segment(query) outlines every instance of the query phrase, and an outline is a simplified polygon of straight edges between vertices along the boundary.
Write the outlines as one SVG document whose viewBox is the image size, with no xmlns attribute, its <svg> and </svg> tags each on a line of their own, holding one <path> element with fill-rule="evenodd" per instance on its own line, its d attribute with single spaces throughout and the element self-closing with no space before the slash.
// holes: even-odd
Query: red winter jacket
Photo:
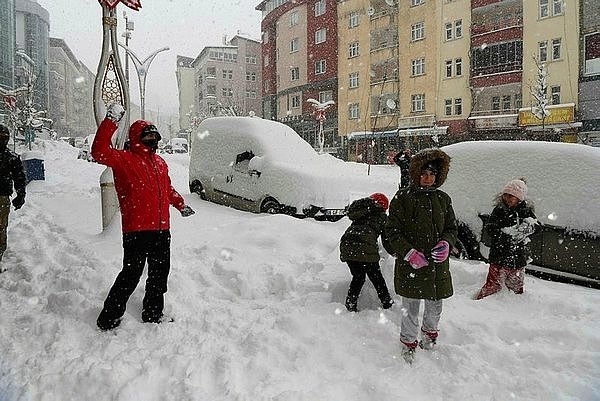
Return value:
<svg viewBox="0 0 600 401">
<path fill-rule="evenodd" d="M 166 230 L 170 228 L 169 204 L 180 210 L 184 207 L 184 200 L 178 192 L 172 187 L 166 162 L 152 150 L 141 142 L 141 131 L 151 123 L 141 120 L 134 122 L 129 129 L 130 150 L 118 150 L 112 146 L 111 139 L 117 128 L 116 124 L 109 119 L 105 119 L 99 126 L 90 152 L 96 161 L 112 168 L 116 190 L 118 197 L 122 219 L 122 232 L 128 232 L 150 230 Z"/>
</svg>

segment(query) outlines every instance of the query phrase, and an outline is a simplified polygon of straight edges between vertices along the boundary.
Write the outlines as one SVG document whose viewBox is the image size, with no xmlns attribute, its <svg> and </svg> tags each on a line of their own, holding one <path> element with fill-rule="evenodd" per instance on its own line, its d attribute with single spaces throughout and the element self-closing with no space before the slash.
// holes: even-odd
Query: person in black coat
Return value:
<svg viewBox="0 0 600 401">
<path fill-rule="evenodd" d="M 485 228 L 490 236 L 491 242 L 489 257 L 489 268 L 486 282 L 476 296 L 477 300 L 498 292 L 503 284 L 517 294 L 523 293 L 524 277 L 524 270 L 529 258 L 529 236 L 535 232 L 535 226 L 538 222 L 532 206 L 525 199 L 527 192 L 526 181 L 522 178 L 509 181 L 504 187 L 501 194 L 497 198 L 496 205 L 486 223 Z"/>
<path fill-rule="evenodd" d="M 340 239 L 340 259 L 348 264 L 352 277 L 345 303 L 347 310 L 351 312 L 358 312 L 357 301 L 367 275 L 374 287 L 382 304 L 383 310 L 391 307 L 393 302 L 383 276 L 380 270 L 379 261 L 380 260 L 378 238 L 382 235 L 387 219 L 386 211 L 389 205 L 389 199 L 382 193 L 375 193 L 367 197 L 356 200 L 349 206 L 347 216 L 352 222 Z M 382 236 L 382 242 L 386 247 L 386 240 Z"/>
<path fill-rule="evenodd" d="M 410 180 L 410 172 L 409 174 L 410 163 L 412 158 L 412 154 L 411 150 L 407 148 L 402 152 L 398 152 L 393 159 L 396 165 L 398 165 L 400 169 L 400 173 L 399 188 L 405 188 L 409 186 Z"/>
<path fill-rule="evenodd" d="M 9 141 L 10 135 L 8 128 L 4 125 L 0 124 L 0 262 L 7 247 L 7 234 L 8 218 L 11 204 L 10 197 L 13 192 L 13 187 L 18 195 L 12 200 L 12 204 L 15 210 L 21 209 L 25 201 L 26 189 L 26 175 L 20 157 L 15 153 L 9 150 L 7 146 Z"/>
</svg>

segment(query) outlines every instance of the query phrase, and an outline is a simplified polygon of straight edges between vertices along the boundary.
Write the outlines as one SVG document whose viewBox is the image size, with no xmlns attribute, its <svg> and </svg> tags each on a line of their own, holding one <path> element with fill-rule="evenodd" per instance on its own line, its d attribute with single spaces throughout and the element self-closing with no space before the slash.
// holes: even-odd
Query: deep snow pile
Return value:
<svg viewBox="0 0 600 401">
<path fill-rule="evenodd" d="M 374 289 L 367 283 L 359 300 L 359 314 L 347 313 L 342 304 L 351 275 L 339 259 L 338 241 L 349 220 L 331 223 L 241 212 L 202 201 L 187 190 L 187 155 L 167 155 L 174 183 L 197 213 L 184 220 L 172 209 L 172 267 L 165 309 L 177 322 L 160 325 L 140 323 L 142 283 L 131 297 L 122 327 L 109 334 L 97 331 L 95 320 L 108 289 L 120 268 L 122 247 L 119 222 L 101 234 L 98 178 L 104 167 L 76 159 L 77 151 L 62 143 L 47 143 L 41 150 L 45 153 L 46 181 L 30 183 L 25 208 L 10 214 L 9 247 L 1 266 L 7 269 L 0 278 L 0 400 L 119 400 L 172 401 L 193 400 L 442 400 L 446 401 L 517 400 L 600 400 L 600 291 L 526 277 L 525 294 L 518 296 L 505 291 L 479 302 L 471 299 L 484 280 L 487 268 L 483 263 L 451 260 L 456 295 L 445 302 L 438 348 L 432 352 L 418 351 L 415 365 L 407 366 L 400 357 L 398 336 L 401 311 L 399 302 L 389 311 L 380 310 Z M 392 285 L 392 257 L 382 260 L 385 279 Z"/>
</svg>

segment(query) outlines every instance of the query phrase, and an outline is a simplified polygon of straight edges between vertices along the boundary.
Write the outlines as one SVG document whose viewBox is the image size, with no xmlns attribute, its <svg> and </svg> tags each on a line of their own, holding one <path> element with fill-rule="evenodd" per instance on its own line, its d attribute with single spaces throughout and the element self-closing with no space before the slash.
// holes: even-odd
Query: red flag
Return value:
<svg viewBox="0 0 600 401">
<path fill-rule="evenodd" d="M 141 0 L 99 0 L 102 1 L 100 2 L 105 4 L 111 9 L 115 8 L 118 4 L 120 2 L 131 9 L 138 10 L 142 7 L 141 4 Z"/>
</svg>

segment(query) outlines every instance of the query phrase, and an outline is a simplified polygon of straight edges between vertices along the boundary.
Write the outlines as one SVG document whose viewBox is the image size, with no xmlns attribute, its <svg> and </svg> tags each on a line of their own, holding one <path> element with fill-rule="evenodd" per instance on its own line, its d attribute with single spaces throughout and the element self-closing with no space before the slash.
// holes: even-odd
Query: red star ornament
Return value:
<svg viewBox="0 0 600 401">
<path fill-rule="evenodd" d="M 123 3 L 126 6 L 132 9 L 137 11 L 138 10 L 142 7 L 141 2 L 141 0 L 99 0 L 100 2 L 108 6 L 109 9 L 112 9 L 116 7 L 119 2 Z"/>
</svg>

